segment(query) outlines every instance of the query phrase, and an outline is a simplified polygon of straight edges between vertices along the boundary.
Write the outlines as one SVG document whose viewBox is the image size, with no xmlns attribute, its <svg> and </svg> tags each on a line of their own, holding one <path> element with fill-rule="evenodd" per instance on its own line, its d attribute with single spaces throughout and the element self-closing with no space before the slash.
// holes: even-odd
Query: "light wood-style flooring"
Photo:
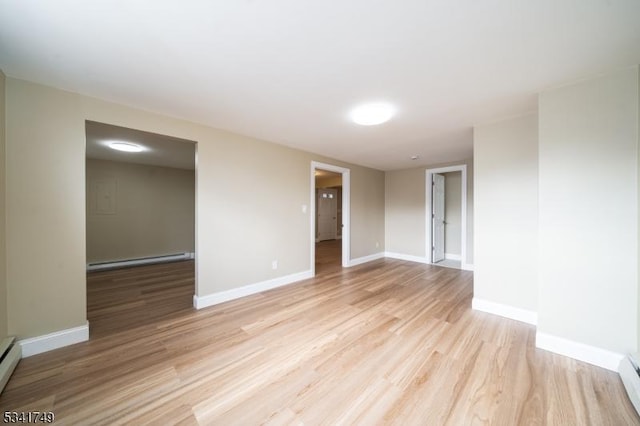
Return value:
<svg viewBox="0 0 640 426">
<path fill-rule="evenodd" d="M 519 425 L 636 425 L 640 422 L 615 373 L 534 348 L 535 328 L 526 324 L 471 310 L 473 273 L 397 260 L 380 260 L 348 269 L 340 268 L 336 242 L 319 243 L 316 278 L 198 311 L 190 307 L 193 288 L 193 262 L 185 262 L 89 274 L 88 301 L 92 340 L 22 360 L 0 398 L 1 411 L 54 410 L 57 424 L 209 424 L 232 425 L 277 424 Z"/>
</svg>

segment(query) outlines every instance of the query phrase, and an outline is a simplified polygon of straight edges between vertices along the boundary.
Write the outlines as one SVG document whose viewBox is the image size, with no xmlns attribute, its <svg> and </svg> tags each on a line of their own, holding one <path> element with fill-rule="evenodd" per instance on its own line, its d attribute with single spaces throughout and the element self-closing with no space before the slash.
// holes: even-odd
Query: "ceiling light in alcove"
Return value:
<svg viewBox="0 0 640 426">
<path fill-rule="evenodd" d="M 108 146 L 112 149 L 125 152 L 135 153 L 144 151 L 145 149 L 141 146 L 133 143 L 120 141 L 113 141 L 108 143 Z"/>
<path fill-rule="evenodd" d="M 382 102 L 378 102 L 374 103 L 370 103 L 361 105 L 352 110 L 350 114 L 351 119 L 357 124 L 367 126 L 381 124 L 389 120 L 395 114 L 395 108 L 390 104 Z"/>
</svg>

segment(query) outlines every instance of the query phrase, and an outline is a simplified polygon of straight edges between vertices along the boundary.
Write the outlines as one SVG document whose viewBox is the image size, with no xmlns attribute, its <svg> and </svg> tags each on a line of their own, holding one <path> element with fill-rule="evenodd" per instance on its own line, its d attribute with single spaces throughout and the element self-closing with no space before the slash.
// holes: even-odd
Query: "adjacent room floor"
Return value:
<svg viewBox="0 0 640 426">
<path fill-rule="evenodd" d="M 316 243 L 315 248 L 315 266 L 317 275 L 339 271 L 342 267 L 342 261 L 341 257 L 342 247 L 342 240 L 337 239 L 335 240 L 329 240 Z"/>
<path fill-rule="evenodd" d="M 473 273 L 397 260 L 379 260 L 348 269 L 333 265 L 329 243 L 319 246 L 319 269 L 316 278 L 197 311 L 190 307 L 193 263 L 187 262 L 109 272 L 89 277 L 91 341 L 22 360 L 0 398 L 0 409 L 53 411 L 59 424 L 159 423 L 164 424 L 354 424 L 414 424 L 427 425 L 479 423 L 501 425 L 530 424 L 596 424 L 629 425 L 640 423 L 617 374 L 534 348 L 535 330 L 534 326 L 471 310 Z M 122 304 L 113 299 L 116 291 L 131 292 L 132 302 Z"/>
<path fill-rule="evenodd" d="M 192 310 L 195 285 L 194 260 L 171 263 L 160 264 L 89 273 L 87 280 L 87 314 L 90 327 L 91 339 L 145 325 L 149 325 L 181 315 Z"/>
</svg>

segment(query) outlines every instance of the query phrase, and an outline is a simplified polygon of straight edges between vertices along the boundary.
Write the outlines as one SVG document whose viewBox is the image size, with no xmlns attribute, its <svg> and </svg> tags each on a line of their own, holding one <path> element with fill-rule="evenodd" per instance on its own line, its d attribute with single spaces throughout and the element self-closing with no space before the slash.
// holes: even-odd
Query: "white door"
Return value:
<svg viewBox="0 0 640 426">
<path fill-rule="evenodd" d="M 317 213 L 318 241 L 331 240 L 336 239 L 337 235 L 337 189 L 318 189 L 317 207 L 316 205 Z"/>
<path fill-rule="evenodd" d="M 445 246 L 445 177 L 440 174 L 433 174 L 432 191 L 432 241 L 432 262 L 438 262 L 444 260 Z"/>
</svg>

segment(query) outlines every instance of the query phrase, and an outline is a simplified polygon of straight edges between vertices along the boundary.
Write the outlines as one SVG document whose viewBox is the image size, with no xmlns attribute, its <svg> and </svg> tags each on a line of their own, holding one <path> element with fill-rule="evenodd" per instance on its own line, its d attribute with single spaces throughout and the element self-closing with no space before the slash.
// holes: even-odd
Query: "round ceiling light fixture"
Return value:
<svg viewBox="0 0 640 426">
<path fill-rule="evenodd" d="M 395 108 L 390 104 L 382 102 L 375 102 L 361 105 L 353 109 L 350 114 L 352 121 L 360 125 L 366 126 L 382 124 L 390 119 L 396 112 Z"/>
<path fill-rule="evenodd" d="M 125 152 L 134 153 L 141 152 L 145 150 L 142 146 L 133 143 L 120 141 L 113 141 L 108 143 L 108 146 L 112 149 Z"/>
</svg>

